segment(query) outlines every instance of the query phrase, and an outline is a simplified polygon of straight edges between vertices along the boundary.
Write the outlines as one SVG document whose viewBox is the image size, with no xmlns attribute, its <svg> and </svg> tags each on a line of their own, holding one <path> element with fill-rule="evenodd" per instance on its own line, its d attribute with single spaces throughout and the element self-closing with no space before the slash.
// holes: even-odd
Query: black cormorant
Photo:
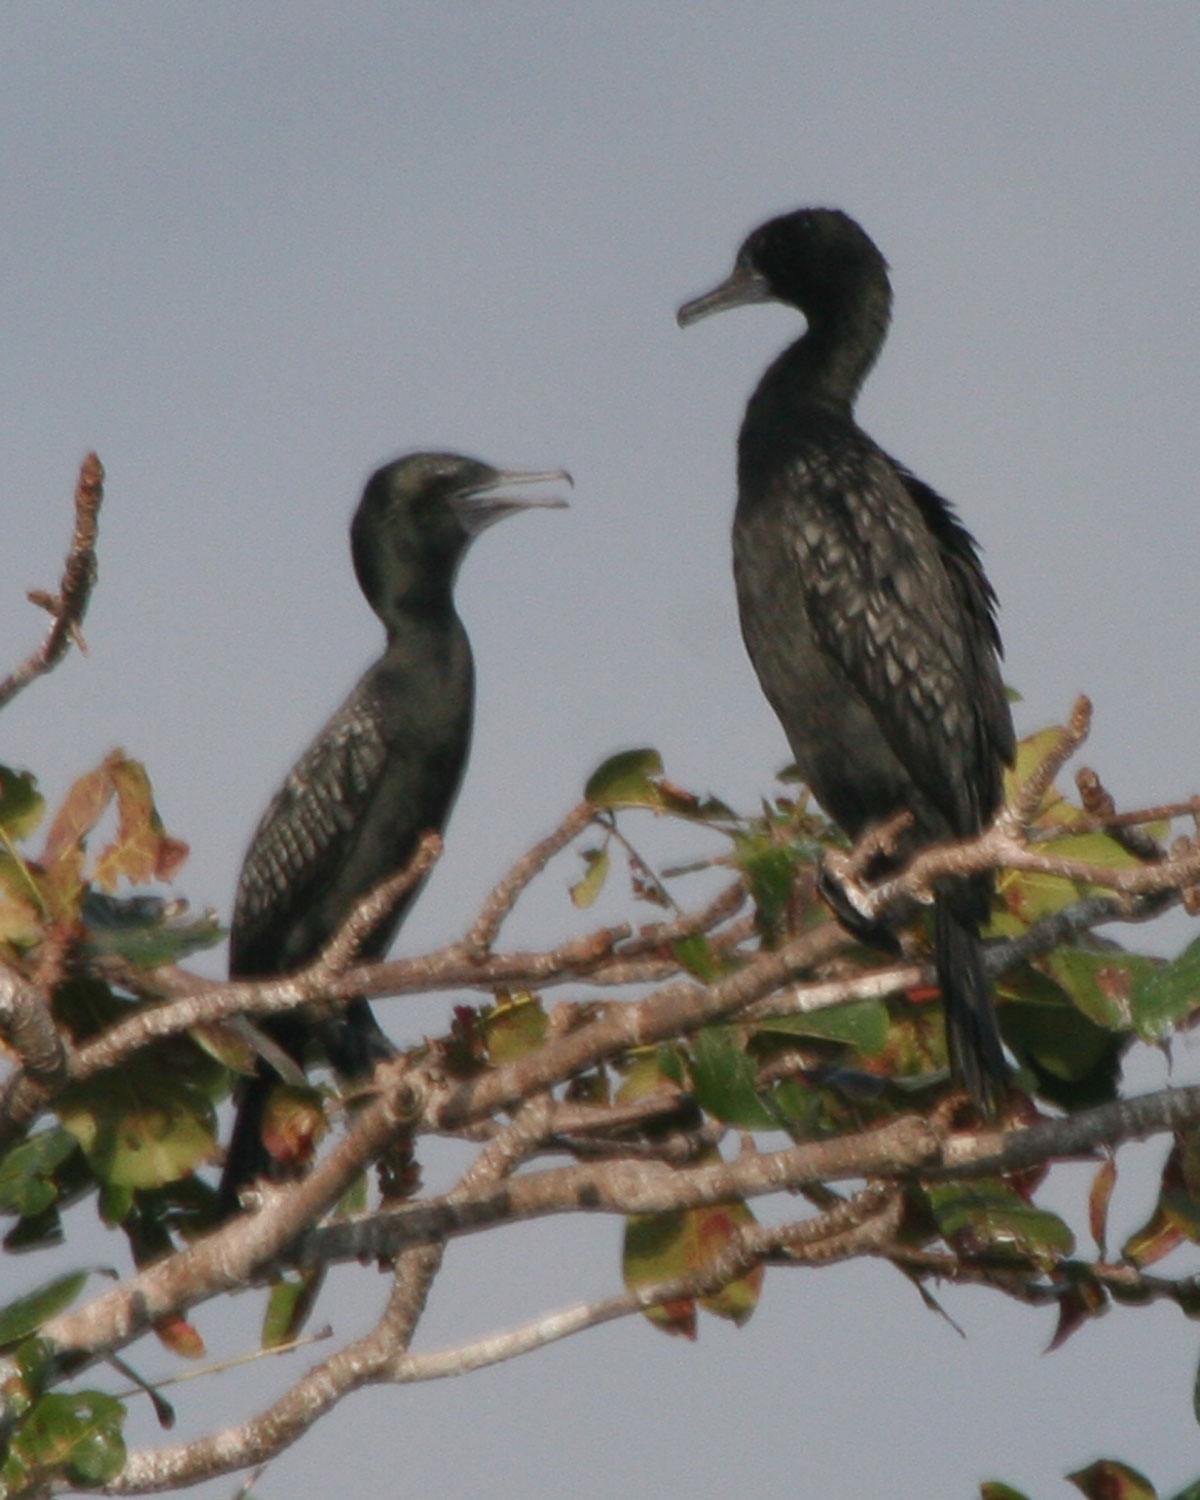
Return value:
<svg viewBox="0 0 1200 1500">
<path fill-rule="evenodd" d="M 802 209 L 771 220 L 753 231 L 739 249 L 732 274 L 716 288 L 679 308 L 681 327 L 715 311 L 753 302 L 779 301 L 804 313 L 807 331 L 771 364 L 748 402 L 738 442 L 738 498 L 733 529 L 734 570 L 743 638 L 763 689 L 783 726 L 801 774 L 825 810 L 851 837 L 905 809 L 913 817 L 905 852 L 929 843 L 978 834 L 1001 805 L 1003 767 L 1014 759 L 1014 731 L 1000 673 L 995 601 L 972 538 L 946 501 L 883 451 L 854 421 L 854 401 L 884 342 L 892 308 L 887 263 L 857 222 L 838 210 Z M 953 1076 L 983 1111 L 999 1106 L 1007 1071 L 981 957 L 979 929 L 989 913 L 990 877 L 940 884 L 935 894 L 935 954 Z"/>
<path fill-rule="evenodd" d="M 489 524 L 530 506 L 566 504 L 563 500 L 512 495 L 508 488 L 570 478 L 563 473 L 502 472 L 480 461 L 447 453 L 416 453 L 383 466 L 368 480 L 351 526 L 353 564 L 361 589 L 387 631 L 387 647 L 293 768 L 266 811 L 252 839 L 241 870 L 230 932 L 230 977 L 257 978 L 292 973 L 314 960 L 364 896 L 411 860 L 422 833 L 444 828 L 460 783 L 471 736 L 475 679 L 470 644 L 452 597 L 457 570 L 472 539 Z M 393 1050 L 361 997 L 326 1020 L 295 1013 L 263 1020 L 259 1026 L 299 1064 L 311 1040 L 317 1040 L 331 1066 L 346 1079 L 361 1078 Z M 281 1170 L 263 1141 L 266 1106 L 279 1075 L 262 1059 L 255 1074 L 238 1087 L 238 1113 L 220 1187 L 222 1213 L 236 1212 L 240 1190 L 257 1177 Z M 360 953 L 365 960 L 381 957 L 390 944 L 415 890 L 367 940 Z"/>
</svg>

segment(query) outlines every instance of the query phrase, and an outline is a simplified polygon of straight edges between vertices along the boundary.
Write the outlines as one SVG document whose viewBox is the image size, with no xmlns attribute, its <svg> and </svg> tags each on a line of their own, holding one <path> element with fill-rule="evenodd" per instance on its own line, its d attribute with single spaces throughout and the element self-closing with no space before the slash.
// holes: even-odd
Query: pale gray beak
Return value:
<svg viewBox="0 0 1200 1500">
<path fill-rule="evenodd" d="M 572 476 L 565 470 L 551 471 L 498 471 L 492 479 L 452 497 L 451 503 L 464 529 L 472 538 L 494 523 L 508 516 L 530 508 L 565 508 L 568 502 L 561 496 L 515 495 L 501 492 L 510 488 L 542 484 L 563 484 L 573 488 Z"/>
<path fill-rule="evenodd" d="M 679 308 L 676 316 L 678 325 L 683 328 L 711 314 L 735 307 L 776 300 L 766 280 L 757 270 L 748 266 L 736 265 L 731 275 L 710 291 L 685 303 Z"/>
</svg>

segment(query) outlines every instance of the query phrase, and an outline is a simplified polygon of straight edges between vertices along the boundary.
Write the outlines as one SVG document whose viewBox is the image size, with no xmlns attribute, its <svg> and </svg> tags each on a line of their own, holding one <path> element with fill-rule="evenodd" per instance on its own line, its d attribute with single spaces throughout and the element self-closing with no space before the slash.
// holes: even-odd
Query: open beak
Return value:
<svg viewBox="0 0 1200 1500">
<path fill-rule="evenodd" d="M 565 508 L 569 502 L 560 495 L 530 495 L 505 493 L 511 488 L 538 485 L 563 484 L 573 488 L 572 476 L 565 470 L 551 471 L 500 471 L 484 483 L 459 493 L 452 498 L 451 503 L 465 530 L 473 537 L 494 523 L 510 515 L 532 508 Z"/>
</svg>

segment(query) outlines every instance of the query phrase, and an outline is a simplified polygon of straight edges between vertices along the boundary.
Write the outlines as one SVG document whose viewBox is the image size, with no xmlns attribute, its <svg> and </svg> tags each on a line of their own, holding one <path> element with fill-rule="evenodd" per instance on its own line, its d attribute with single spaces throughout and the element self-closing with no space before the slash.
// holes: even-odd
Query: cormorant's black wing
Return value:
<svg viewBox="0 0 1200 1500">
<path fill-rule="evenodd" d="M 786 545 L 796 563 L 796 587 L 815 636 L 865 704 L 893 752 L 921 792 L 960 836 L 974 832 L 991 818 L 999 794 L 997 760 L 1011 757 L 1011 724 L 996 661 L 996 630 L 989 591 L 969 536 L 928 486 L 910 490 L 907 475 L 856 429 L 812 463 L 799 458 L 776 477 L 792 495 L 806 496 L 785 531 Z"/>
<path fill-rule="evenodd" d="M 376 695 L 367 690 L 365 678 L 300 758 L 269 805 L 254 834 L 239 878 L 230 935 L 230 972 L 241 977 L 289 972 L 311 960 L 331 935 L 318 915 L 354 844 L 356 829 L 364 823 L 388 755 L 383 710 Z"/>
<path fill-rule="evenodd" d="M 979 691 L 978 726 L 988 744 L 980 750 L 986 756 L 988 748 L 1004 765 L 1011 765 L 1015 757 L 1016 743 L 1009 702 L 1000 671 L 1003 648 L 996 618 L 997 598 L 982 566 L 975 540 L 957 516 L 954 506 L 898 462 L 895 468 L 938 543 L 963 616 L 969 626 L 966 635 L 972 674 Z M 1000 805 L 1001 789 L 998 785 L 993 810 Z"/>
</svg>

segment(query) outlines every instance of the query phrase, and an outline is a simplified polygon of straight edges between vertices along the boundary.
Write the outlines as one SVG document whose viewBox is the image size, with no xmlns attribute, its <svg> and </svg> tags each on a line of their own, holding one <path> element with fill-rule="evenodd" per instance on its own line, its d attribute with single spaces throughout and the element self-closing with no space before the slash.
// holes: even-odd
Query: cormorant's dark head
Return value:
<svg viewBox="0 0 1200 1500">
<path fill-rule="evenodd" d="M 709 292 L 682 305 L 676 318 L 683 327 L 709 314 L 753 302 L 779 301 L 801 309 L 812 326 L 826 316 L 880 294 L 891 304 L 887 264 L 877 247 L 857 222 L 838 209 L 806 208 L 773 219 L 756 228 L 741 245 L 731 275 Z"/>
<path fill-rule="evenodd" d="M 773 219 L 756 228 L 741 245 L 731 275 L 710 291 L 680 306 L 676 319 L 682 328 L 712 313 L 755 302 L 778 301 L 801 310 L 809 329 L 802 342 L 813 380 L 830 396 L 852 400 L 882 345 L 890 318 L 891 292 L 887 264 L 877 247 L 857 222 L 840 210 L 808 207 Z"/>
<path fill-rule="evenodd" d="M 380 467 L 368 480 L 350 529 L 354 568 L 364 594 L 387 626 L 398 610 L 426 604 L 448 604 L 458 566 L 472 539 L 493 522 L 531 507 L 565 507 L 562 497 L 509 493 L 514 487 L 555 482 L 572 483 L 565 471 L 541 472 L 503 471 L 475 459 L 447 453 L 415 453 Z"/>
</svg>

